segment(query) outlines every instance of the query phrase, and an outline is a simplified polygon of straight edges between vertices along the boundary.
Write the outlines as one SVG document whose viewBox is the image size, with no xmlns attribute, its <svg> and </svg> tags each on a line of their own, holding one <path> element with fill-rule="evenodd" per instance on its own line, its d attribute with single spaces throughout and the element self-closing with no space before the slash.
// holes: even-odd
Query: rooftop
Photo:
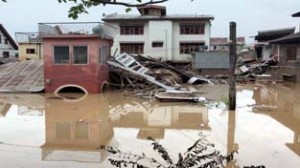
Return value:
<svg viewBox="0 0 300 168">
<path fill-rule="evenodd" d="M 15 42 L 11 36 L 9 34 L 2 24 L 0 24 L 0 30 L 6 37 L 16 51 L 18 48 L 17 44 Z"/>
<path fill-rule="evenodd" d="M 59 22 L 57 23 L 39 23 L 38 25 L 39 31 L 39 35 L 42 37 L 47 37 L 52 36 L 50 37 L 57 36 L 55 37 L 64 36 L 97 36 L 103 38 L 112 38 L 115 34 L 117 29 L 113 27 L 100 22 Z"/>
<path fill-rule="evenodd" d="M 15 34 L 15 38 L 17 43 L 41 43 L 42 41 L 41 37 L 40 37 L 38 32 L 16 32 Z"/>
<path fill-rule="evenodd" d="M 160 16 L 138 15 L 120 14 L 115 13 L 105 16 L 102 20 L 107 22 L 118 21 L 141 21 L 160 20 L 212 20 L 215 18 L 211 15 L 199 15 L 195 14 L 185 15 L 175 15 L 177 14 L 171 15 Z"/>
<path fill-rule="evenodd" d="M 280 38 L 275 40 L 270 41 L 270 43 L 279 44 L 300 44 L 300 32 L 286 36 Z"/>
<path fill-rule="evenodd" d="M 268 41 L 277 39 L 294 33 L 295 29 L 295 27 L 290 28 L 274 29 L 270 30 L 258 31 L 258 35 L 255 36 L 255 40 L 256 40 L 260 42 Z"/>
<path fill-rule="evenodd" d="M 292 17 L 300 17 L 300 10 L 299 12 L 292 14 Z"/>
</svg>

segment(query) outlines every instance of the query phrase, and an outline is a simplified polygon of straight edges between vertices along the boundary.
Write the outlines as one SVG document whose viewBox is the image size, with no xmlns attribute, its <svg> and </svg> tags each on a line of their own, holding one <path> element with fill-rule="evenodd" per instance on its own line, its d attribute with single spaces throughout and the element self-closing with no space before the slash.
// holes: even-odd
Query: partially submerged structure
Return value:
<svg viewBox="0 0 300 168">
<path fill-rule="evenodd" d="M 18 43 L 19 47 L 19 57 L 18 57 L 20 61 L 29 60 L 33 60 L 31 59 L 38 60 L 42 60 L 43 58 L 43 53 L 42 40 L 40 37 L 38 32 L 18 32 L 15 34 L 16 42 Z"/>
<path fill-rule="evenodd" d="M 58 92 L 62 89 L 69 88 L 78 88 L 87 93 L 99 93 L 108 81 L 108 66 L 105 64 L 110 55 L 110 48 L 113 42 L 112 38 L 114 31 L 112 27 L 96 22 L 83 22 L 79 23 L 39 23 L 39 33 L 43 41 L 44 61 L 45 87 L 45 92 Z"/>
<path fill-rule="evenodd" d="M 28 61 L 18 62 L 6 64 L 0 66 L 0 92 L 40 92 L 44 90 L 44 79 L 43 62 L 39 60 L 32 60 Z"/>
<path fill-rule="evenodd" d="M 275 78 L 279 80 L 283 79 L 284 80 L 300 82 L 300 32 L 294 34 L 277 39 L 270 42 L 270 43 L 278 46 L 280 55 L 279 56 L 279 62 L 277 66 L 272 67 Z"/>
<path fill-rule="evenodd" d="M 230 63 L 229 58 L 229 52 L 227 51 L 214 51 L 210 52 L 197 52 L 193 55 L 192 68 L 192 69 L 197 71 L 202 75 L 223 75 L 228 76 L 229 74 Z"/>
<path fill-rule="evenodd" d="M 18 56 L 17 52 L 18 48 L 18 47 L 14 40 L 10 35 L 7 30 L 6 30 L 2 24 L 0 24 L 0 57 L 3 58 L 10 58 Z"/>
<path fill-rule="evenodd" d="M 291 27 L 293 28 L 274 29 L 270 30 L 258 31 L 258 33 L 255 37 L 255 39 L 257 42 L 255 45 L 255 49 L 259 60 L 267 60 L 271 58 L 271 57 L 275 57 L 278 58 L 278 54 L 279 55 L 277 46 L 274 45 L 268 42 L 282 37 L 293 34 L 295 30 L 295 27 Z"/>
<path fill-rule="evenodd" d="M 113 14 L 105 16 L 102 20 L 108 24 L 118 28 L 118 32 L 114 39 L 114 44 L 112 47 L 112 52 L 116 51 L 116 55 L 125 52 L 129 54 L 137 54 L 150 55 L 151 57 L 161 59 L 165 61 L 180 62 L 191 62 L 191 53 L 207 49 L 210 44 L 210 37 L 211 21 L 215 18 L 210 15 L 168 15 L 164 6 L 155 6 L 151 5 L 138 8 L 140 15 L 131 15 L 127 14 L 125 15 Z"/>
</svg>

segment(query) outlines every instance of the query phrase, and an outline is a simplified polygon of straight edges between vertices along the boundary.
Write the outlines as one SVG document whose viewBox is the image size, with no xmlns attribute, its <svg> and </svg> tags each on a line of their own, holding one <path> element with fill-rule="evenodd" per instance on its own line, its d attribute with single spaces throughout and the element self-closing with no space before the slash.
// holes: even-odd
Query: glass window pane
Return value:
<svg viewBox="0 0 300 168">
<path fill-rule="evenodd" d="M 87 64 L 87 46 L 74 46 L 73 50 L 74 56 L 74 64 Z"/>
<path fill-rule="evenodd" d="M 54 63 L 57 64 L 68 64 L 69 62 L 69 47 L 67 46 L 54 46 Z"/>
</svg>

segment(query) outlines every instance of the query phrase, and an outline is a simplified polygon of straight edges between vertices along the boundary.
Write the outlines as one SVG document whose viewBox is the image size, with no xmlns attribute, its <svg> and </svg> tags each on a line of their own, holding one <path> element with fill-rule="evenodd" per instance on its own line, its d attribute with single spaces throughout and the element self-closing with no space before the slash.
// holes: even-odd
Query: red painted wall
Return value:
<svg viewBox="0 0 300 168">
<path fill-rule="evenodd" d="M 108 68 L 106 64 L 99 64 L 99 48 L 105 46 L 109 46 L 109 51 L 112 43 L 111 40 L 103 39 L 99 37 L 95 36 L 61 36 L 57 37 L 43 37 L 44 63 L 45 90 L 45 92 L 53 92 L 59 87 L 63 85 L 70 84 L 78 85 L 83 87 L 90 93 L 101 93 L 102 82 L 108 81 Z M 83 45 L 88 47 L 88 64 L 82 65 L 73 65 L 72 60 L 73 54 L 69 52 L 69 56 L 71 60 L 69 64 L 54 64 L 54 46 L 60 46 L 62 45 L 68 45 L 71 49 L 73 45 L 74 46 Z"/>
</svg>

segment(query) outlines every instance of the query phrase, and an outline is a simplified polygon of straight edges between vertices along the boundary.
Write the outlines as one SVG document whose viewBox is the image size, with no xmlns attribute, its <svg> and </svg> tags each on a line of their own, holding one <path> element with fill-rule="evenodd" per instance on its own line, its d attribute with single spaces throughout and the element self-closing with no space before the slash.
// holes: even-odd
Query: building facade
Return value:
<svg viewBox="0 0 300 168">
<path fill-rule="evenodd" d="M 17 53 L 18 47 L 17 45 L 11 36 L 9 34 L 2 24 L 0 24 L 0 57 L 5 58 L 12 58 L 18 56 L 18 51 Z"/>
<path fill-rule="evenodd" d="M 215 37 L 210 39 L 210 51 L 229 51 L 229 45 L 230 43 L 228 38 L 224 37 Z M 237 52 L 240 52 L 245 45 L 245 38 L 243 37 L 238 37 L 236 38 L 237 44 L 236 49 L 237 47 Z"/>
<path fill-rule="evenodd" d="M 43 40 L 44 64 L 45 92 L 58 92 L 62 89 L 70 87 L 75 87 L 89 93 L 97 93 L 101 92 L 103 87 L 107 84 L 108 78 L 108 67 L 105 63 L 110 54 L 110 48 L 112 44 L 112 39 L 108 37 L 105 37 L 96 32 L 94 28 L 98 26 L 101 23 L 75 23 L 77 24 L 69 23 L 51 23 L 47 24 L 41 23 L 39 26 L 41 36 Z M 90 27 L 90 29 L 82 31 L 83 26 L 85 28 Z"/>
<path fill-rule="evenodd" d="M 141 54 L 168 61 L 184 61 L 191 61 L 192 58 L 191 53 L 207 49 L 210 44 L 210 36 L 211 22 L 214 18 L 213 16 L 205 15 L 166 15 L 166 8 L 161 6 L 147 6 L 138 8 L 140 15 L 123 15 L 113 14 L 105 16 L 102 20 L 106 23 L 117 28 L 118 32 L 114 39 L 114 43 L 112 49 L 112 53 L 121 54 L 119 53 L 125 52 L 132 54 Z"/>
<path fill-rule="evenodd" d="M 18 42 L 19 50 L 19 57 L 18 57 L 20 61 L 29 60 L 39 60 L 43 59 L 43 54 L 42 41 L 40 37 L 39 36 L 38 32 L 18 32 L 15 34 L 16 40 L 17 44 Z"/>
</svg>

